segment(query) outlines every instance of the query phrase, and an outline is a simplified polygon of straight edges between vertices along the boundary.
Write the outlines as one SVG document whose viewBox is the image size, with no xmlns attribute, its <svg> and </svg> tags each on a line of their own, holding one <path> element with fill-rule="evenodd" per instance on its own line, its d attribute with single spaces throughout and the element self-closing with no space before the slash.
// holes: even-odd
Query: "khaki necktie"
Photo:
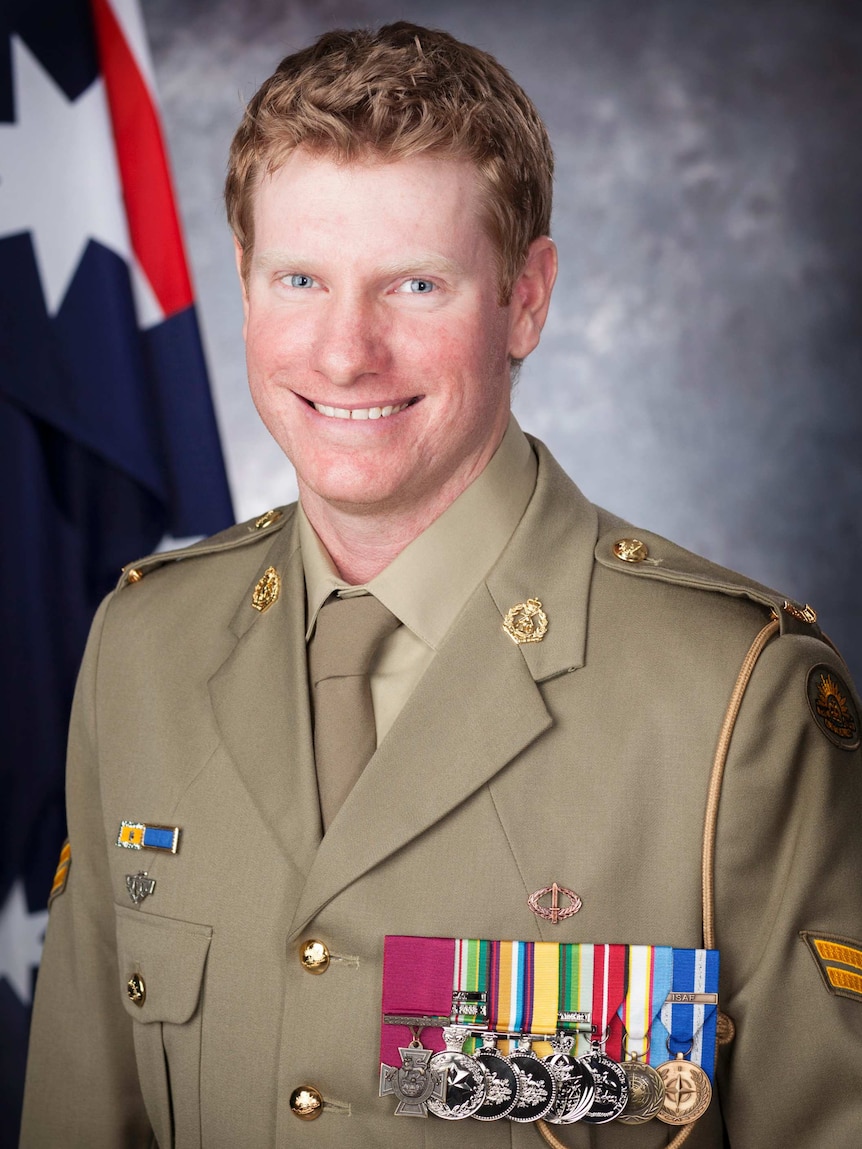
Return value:
<svg viewBox="0 0 862 1149">
<path fill-rule="evenodd" d="M 321 607 L 308 653 L 314 708 L 314 748 L 324 832 L 328 827 L 376 749 L 376 730 L 368 672 L 381 641 L 400 625 L 398 618 L 370 594 L 356 597 L 332 598 Z"/>
</svg>

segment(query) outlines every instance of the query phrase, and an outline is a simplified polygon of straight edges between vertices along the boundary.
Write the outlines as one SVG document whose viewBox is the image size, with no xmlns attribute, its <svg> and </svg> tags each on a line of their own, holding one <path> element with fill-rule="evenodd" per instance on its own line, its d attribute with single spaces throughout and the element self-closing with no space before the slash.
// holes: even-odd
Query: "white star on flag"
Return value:
<svg viewBox="0 0 862 1149">
<path fill-rule="evenodd" d="M 57 314 L 89 241 L 94 239 L 123 258 L 131 270 L 139 321 L 145 327 L 165 318 L 131 250 L 111 126 L 103 82 L 99 78 L 75 100 L 71 102 L 17 36 L 12 38 L 17 123 L 0 126 L 0 238 L 30 230 L 48 314 Z"/>
<path fill-rule="evenodd" d="M 19 880 L 12 887 L 0 912 L 0 978 L 5 978 L 25 1005 L 29 1005 L 31 998 L 31 970 L 39 965 L 48 917 L 47 909 L 29 913 L 23 885 Z"/>
</svg>

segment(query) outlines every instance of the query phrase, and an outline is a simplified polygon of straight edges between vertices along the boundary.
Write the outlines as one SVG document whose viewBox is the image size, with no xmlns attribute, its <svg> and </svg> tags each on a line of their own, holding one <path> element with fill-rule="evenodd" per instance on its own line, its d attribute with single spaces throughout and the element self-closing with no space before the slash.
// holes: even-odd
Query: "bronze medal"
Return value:
<svg viewBox="0 0 862 1149">
<path fill-rule="evenodd" d="M 665 1088 L 665 1097 L 661 1108 L 657 1114 L 658 1120 L 671 1125 L 687 1125 L 699 1119 L 706 1111 L 710 1103 L 712 1092 L 708 1075 L 701 1067 L 686 1059 L 682 1053 L 678 1053 L 673 1061 L 666 1062 L 659 1066 L 657 1071 L 663 1080 Z"/>
<path fill-rule="evenodd" d="M 624 1109 L 617 1119 L 622 1123 L 634 1125 L 648 1122 L 657 1116 L 665 1100 L 665 1083 L 659 1072 L 644 1062 L 634 1059 L 622 1062 L 622 1068 L 627 1078 L 628 1090 L 628 1099 Z"/>
</svg>

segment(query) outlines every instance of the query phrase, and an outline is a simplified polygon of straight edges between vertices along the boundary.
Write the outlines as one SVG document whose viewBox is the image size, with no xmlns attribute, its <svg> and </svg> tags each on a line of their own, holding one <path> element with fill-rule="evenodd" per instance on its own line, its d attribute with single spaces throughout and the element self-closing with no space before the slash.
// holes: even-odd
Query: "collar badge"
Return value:
<svg viewBox="0 0 862 1149">
<path fill-rule="evenodd" d="M 266 570 L 254 588 L 251 604 L 254 609 L 262 613 L 264 612 L 277 601 L 280 593 L 280 577 L 276 569 L 270 565 Z"/>
<path fill-rule="evenodd" d="M 504 630 L 517 645 L 542 641 L 548 629 L 548 617 L 542 608 L 542 604 L 537 598 L 530 598 L 525 602 L 521 602 L 510 608 L 505 617 L 502 625 Z"/>
</svg>

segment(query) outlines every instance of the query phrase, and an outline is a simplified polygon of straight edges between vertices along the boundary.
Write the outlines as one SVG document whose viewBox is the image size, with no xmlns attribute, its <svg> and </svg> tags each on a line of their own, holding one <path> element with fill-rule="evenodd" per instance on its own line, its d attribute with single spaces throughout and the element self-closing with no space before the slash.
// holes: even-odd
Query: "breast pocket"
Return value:
<svg viewBox="0 0 862 1149">
<path fill-rule="evenodd" d="M 201 992 L 212 932 L 212 927 L 164 918 L 125 907 L 115 907 L 121 997 L 126 1010 L 134 1022 L 134 1043 L 140 1083 L 147 1110 L 160 1149 L 193 1149 L 201 1145 L 200 1061 L 201 1057 Z"/>
</svg>

